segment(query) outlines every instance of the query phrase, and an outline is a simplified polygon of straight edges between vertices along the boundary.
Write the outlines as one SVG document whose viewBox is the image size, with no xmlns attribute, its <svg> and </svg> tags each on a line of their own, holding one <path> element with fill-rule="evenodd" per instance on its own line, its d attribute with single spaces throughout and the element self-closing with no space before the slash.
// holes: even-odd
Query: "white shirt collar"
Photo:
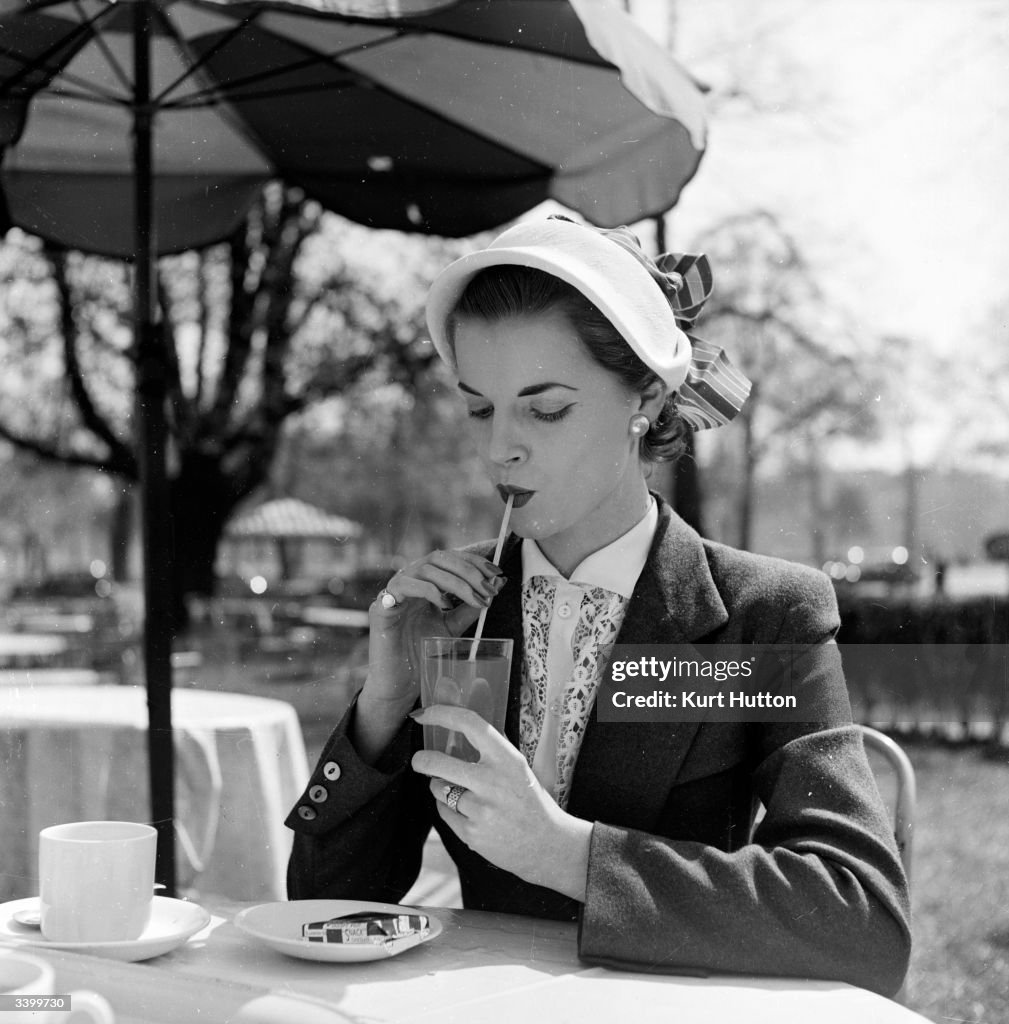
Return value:
<svg viewBox="0 0 1009 1024">
<path fill-rule="evenodd" d="M 658 508 L 654 498 L 650 498 L 649 507 L 643 518 L 632 528 L 609 544 L 586 557 L 572 572 L 568 580 L 572 583 L 601 587 L 629 599 L 647 559 L 658 524 Z M 527 538 L 522 543 L 523 583 L 533 575 L 560 576 L 558 570 L 546 557 L 534 540 Z"/>
</svg>

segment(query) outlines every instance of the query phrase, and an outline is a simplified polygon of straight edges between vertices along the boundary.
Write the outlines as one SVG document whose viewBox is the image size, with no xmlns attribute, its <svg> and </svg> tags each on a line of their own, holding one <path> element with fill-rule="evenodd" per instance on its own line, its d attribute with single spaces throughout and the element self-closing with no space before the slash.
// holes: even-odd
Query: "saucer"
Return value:
<svg viewBox="0 0 1009 1024">
<path fill-rule="evenodd" d="M 91 942 L 59 942 L 46 939 L 38 929 L 22 925 L 14 920 L 14 914 L 20 911 L 38 911 L 38 896 L 0 904 L 0 941 L 12 941 L 27 945 L 89 954 L 127 962 L 146 960 L 163 954 L 177 947 L 210 923 L 210 914 L 197 904 L 165 897 L 154 896 L 151 915 L 147 926 L 141 936 L 134 940 Z"/>
<path fill-rule="evenodd" d="M 377 911 L 389 914 L 400 914 L 408 911 L 416 913 L 415 909 L 392 904 L 347 900 L 300 900 L 256 905 L 241 911 L 234 919 L 234 924 L 242 931 L 283 954 L 305 960 L 351 963 L 387 959 L 436 937 L 443 930 L 441 922 L 427 913 L 431 925 L 426 936 L 410 936 L 377 945 L 310 942 L 302 938 L 301 925 L 363 911 Z"/>
</svg>

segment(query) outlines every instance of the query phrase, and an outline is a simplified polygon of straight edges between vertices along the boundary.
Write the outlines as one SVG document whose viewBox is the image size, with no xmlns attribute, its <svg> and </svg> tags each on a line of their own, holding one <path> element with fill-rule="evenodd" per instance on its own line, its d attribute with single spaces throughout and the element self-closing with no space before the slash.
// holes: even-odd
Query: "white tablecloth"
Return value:
<svg viewBox="0 0 1009 1024">
<path fill-rule="evenodd" d="M 70 645 L 64 636 L 32 633 L 1 633 L 0 638 L 0 666 L 14 668 L 41 665 L 67 651 Z"/>
<path fill-rule="evenodd" d="M 309 764 L 295 710 L 285 702 L 237 694 L 175 688 L 172 699 L 177 758 L 176 810 L 180 886 L 242 900 L 284 899 L 286 865 L 292 837 L 282 821 L 306 785 Z M 150 820 L 147 757 L 147 708 L 144 688 L 112 686 L 0 687 L 0 900 L 37 894 L 37 839 L 40 829 L 59 822 L 94 819 Z"/>
<path fill-rule="evenodd" d="M 102 683 L 113 684 L 115 680 L 113 673 L 101 673 L 96 670 L 87 668 L 22 668 L 18 669 L 0 668 L 0 686 L 19 686 L 25 688 L 40 686 L 85 686 L 98 685 Z"/>
</svg>

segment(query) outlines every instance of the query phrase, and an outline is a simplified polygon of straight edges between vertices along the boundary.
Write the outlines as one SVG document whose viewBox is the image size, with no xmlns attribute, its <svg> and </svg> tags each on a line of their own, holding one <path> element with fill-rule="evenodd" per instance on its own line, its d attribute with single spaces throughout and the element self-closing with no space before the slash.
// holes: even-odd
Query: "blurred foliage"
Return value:
<svg viewBox="0 0 1009 1024">
<path fill-rule="evenodd" d="M 22 576 L 39 580 L 52 570 L 71 567 L 62 562 L 54 548 L 56 539 L 76 535 L 83 522 L 94 523 L 100 531 L 105 528 L 114 502 L 112 481 L 105 475 L 82 469 L 70 469 L 39 460 L 0 441 L 0 598 L 5 585 Z"/>
<path fill-rule="evenodd" d="M 414 557 L 433 548 L 460 545 L 492 535 L 498 526 L 501 504 L 487 482 L 471 441 L 464 406 L 451 386 L 449 371 L 439 362 L 433 363 L 413 390 L 394 382 L 354 391 L 299 418 L 289 431 L 283 456 L 277 460 L 272 488 L 278 493 L 291 494 L 323 507 L 332 507 L 366 525 L 368 538 L 387 553 Z"/>
</svg>

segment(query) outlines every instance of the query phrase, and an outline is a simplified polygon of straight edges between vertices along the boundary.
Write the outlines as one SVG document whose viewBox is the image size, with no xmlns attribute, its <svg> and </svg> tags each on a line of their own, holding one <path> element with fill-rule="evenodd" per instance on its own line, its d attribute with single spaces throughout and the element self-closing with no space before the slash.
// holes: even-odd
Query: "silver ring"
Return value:
<svg viewBox="0 0 1009 1024">
<path fill-rule="evenodd" d="M 461 797 L 466 791 L 465 787 L 457 785 L 445 786 L 445 802 L 449 809 L 458 813 L 458 804 Z"/>
<path fill-rule="evenodd" d="M 382 608 L 386 610 L 390 610 L 396 607 L 398 602 L 396 597 L 383 588 L 378 595 L 378 600 Z"/>
</svg>

